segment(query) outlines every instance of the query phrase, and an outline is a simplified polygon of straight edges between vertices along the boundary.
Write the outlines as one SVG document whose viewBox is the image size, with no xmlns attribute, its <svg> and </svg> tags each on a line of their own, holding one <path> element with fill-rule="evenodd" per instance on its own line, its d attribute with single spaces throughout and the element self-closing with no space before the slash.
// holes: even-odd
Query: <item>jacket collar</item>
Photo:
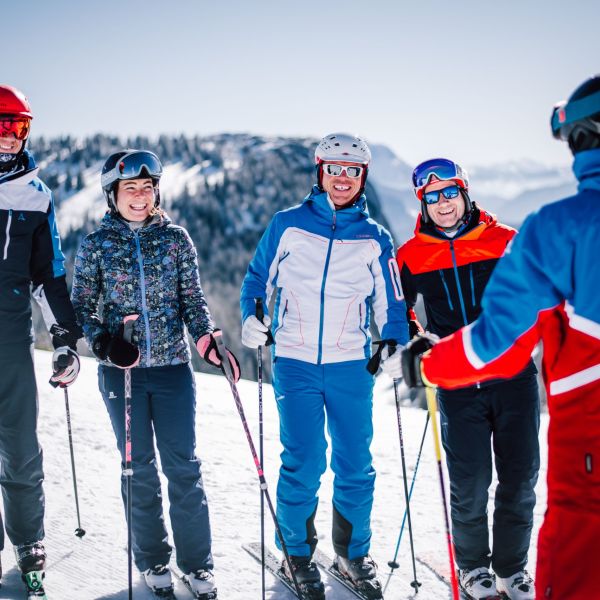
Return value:
<svg viewBox="0 0 600 600">
<path fill-rule="evenodd" d="M 102 219 L 100 225 L 101 229 L 108 229 L 116 232 L 122 235 L 133 236 L 134 233 L 126 221 L 117 214 L 107 212 Z M 162 216 L 158 215 L 153 216 L 150 221 L 138 230 L 141 234 L 146 231 L 170 224 L 171 220 L 165 212 Z"/>
<path fill-rule="evenodd" d="M 22 153 L 22 157 L 16 169 L 7 173 L 0 175 L 0 184 L 9 182 L 13 182 L 22 185 L 27 185 L 36 177 L 39 170 L 31 153 L 27 149 Z"/>
<path fill-rule="evenodd" d="M 302 203 L 310 203 L 317 214 L 325 218 L 330 222 L 335 211 L 337 222 L 344 221 L 355 221 L 360 219 L 369 217 L 366 196 L 364 193 L 349 207 L 336 211 L 327 193 L 322 191 L 318 186 L 314 186 L 311 191 L 304 199 Z"/>
<path fill-rule="evenodd" d="M 600 191 L 600 149 L 594 149 L 577 153 L 574 157 L 573 170 L 575 175 L 579 182 L 578 189 L 581 192 L 589 190 Z"/>
</svg>

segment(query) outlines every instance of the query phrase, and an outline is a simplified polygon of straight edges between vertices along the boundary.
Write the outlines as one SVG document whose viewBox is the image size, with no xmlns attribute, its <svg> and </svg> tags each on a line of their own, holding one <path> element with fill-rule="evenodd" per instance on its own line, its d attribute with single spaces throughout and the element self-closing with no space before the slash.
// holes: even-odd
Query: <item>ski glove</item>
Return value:
<svg viewBox="0 0 600 600">
<path fill-rule="evenodd" d="M 408 321 L 409 334 L 409 338 L 411 339 L 420 334 L 421 334 L 425 333 L 423 328 L 419 322 L 413 319 L 412 319 Z"/>
<path fill-rule="evenodd" d="M 92 350 L 97 357 L 102 361 L 106 361 L 119 368 L 123 369 L 132 368 L 138 365 L 140 361 L 140 352 L 138 347 L 118 336 L 112 336 L 106 331 L 95 338 L 92 345 Z"/>
<path fill-rule="evenodd" d="M 207 363 L 220 369 L 225 373 L 222 363 L 221 357 L 218 351 L 216 341 L 213 334 L 219 331 L 219 329 L 215 329 L 212 333 L 207 333 L 200 337 L 196 343 L 196 347 L 200 355 Z M 239 381 L 241 374 L 240 364 L 234 354 L 228 349 L 226 349 L 227 357 L 235 383 Z"/>
<path fill-rule="evenodd" d="M 405 383 L 410 388 L 426 386 L 421 374 L 421 355 L 435 345 L 440 340 L 437 335 L 429 333 L 424 333 L 417 336 L 411 340 L 401 352 L 401 356 L 402 372 Z"/>
<path fill-rule="evenodd" d="M 49 333 L 52 337 L 52 343 L 54 348 L 57 349 L 67 346 L 74 350 L 76 350 L 78 339 L 82 337 L 82 332 L 78 325 L 74 324 L 69 328 L 56 323 L 51 326 Z"/>
<path fill-rule="evenodd" d="M 66 346 L 62 346 L 54 351 L 52 358 L 52 363 L 53 373 L 50 379 L 50 384 L 54 386 L 63 388 L 67 387 L 73 383 L 77 377 L 80 369 L 80 361 L 77 352 Z"/>
<path fill-rule="evenodd" d="M 381 370 L 393 379 L 400 379 L 402 376 L 402 369 L 401 354 L 402 348 L 398 348 L 397 344 L 388 342 L 383 349 L 381 353 Z"/>
<path fill-rule="evenodd" d="M 269 328 L 271 321 L 268 315 L 264 315 L 262 323 L 256 316 L 252 315 L 247 317 L 242 326 L 242 343 L 247 347 L 255 349 L 261 346 L 269 345 L 267 343 L 269 339 Z"/>
</svg>

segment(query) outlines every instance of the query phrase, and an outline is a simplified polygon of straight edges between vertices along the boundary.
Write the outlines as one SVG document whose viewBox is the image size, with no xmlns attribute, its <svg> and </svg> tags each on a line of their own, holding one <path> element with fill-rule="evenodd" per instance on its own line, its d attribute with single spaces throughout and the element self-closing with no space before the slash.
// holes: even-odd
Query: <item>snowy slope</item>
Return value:
<svg viewBox="0 0 600 600">
<path fill-rule="evenodd" d="M 45 456 L 47 507 L 46 520 L 48 561 L 47 590 L 52 600 L 123 600 L 127 599 L 126 532 L 119 491 L 120 464 L 109 420 L 97 389 L 95 361 L 83 358 L 80 379 L 69 389 L 83 527 L 88 533 L 81 541 L 73 535 L 76 524 L 62 390 L 53 390 L 47 383 L 50 372 L 50 353 L 35 351 L 40 399 L 39 433 Z M 203 460 L 203 473 L 210 506 L 214 540 L 215 571 L 221 598 L 228 600 L 260 599 L 260 567 L 241 548 L 241 543 L 259 539 L 259 496 L 256 475 L 250 453 L 228 386 L 223 376 L 197 375 L 198 402 L 197 421 L 198 451 Z M 373 518 L 372 554 L 380 566 L 380 575 L 385 583 L 388 561 L 392 557 L 404 507 L 395 408 L 389 380 L 382 376 L 376 386 L 374 460 L 378 472 Z M 428 435 L 419 469 L 412 507 L 416 554 L 432 556 L 442 565 L 446 564 L 443 521 L 437 475 L 431 439 Z M 266 474 L 274 498 L 279 451 L 276 411 L 271 387 L 265 386 L 265 430 Z M 408 469 L 411 475 L 425 420 L 425 412 L 410 407 L 401 409 Z M 404 535 L 399 560 L 401 567 L 391 579 L 386 595 L 387 600 L 412 598 L 410 557 L 408 538 Z M 322 548 L 331 554 L 331 473 L 323 476 L 321 501 L 316 521 Z M 23 593 L 8 540 L 2 556 L 5 576 L 0 599 L 23 598 Z M 419 600 L 449 598 L 448 589 L 422 567 L 417 566 L 419 579 L 422 583 Z M 535 518 L 536 534 L 545 510 L 545 481 L 547 416 L 543 416 L 541 437 L 543 456 Z M 239 389 L 256 437 L 257 406 L 256 385 L 242 380 Z M 273 578 L 267 577 L 268 599 L 293 599 Z M 326 581 L 328 599 L 349 600 L 352 596 L 334 583 Z M 151 597 L 136 575 L 135 599 L 146 600 Z M 535 535 L 530 556 L 531 571 L 535 562 Z M 269 543 L 272 547 L 272 527 L 267 516 Z M 181 589 L 180 598 L 189 599 L 188 593 Z"/>
</svg>

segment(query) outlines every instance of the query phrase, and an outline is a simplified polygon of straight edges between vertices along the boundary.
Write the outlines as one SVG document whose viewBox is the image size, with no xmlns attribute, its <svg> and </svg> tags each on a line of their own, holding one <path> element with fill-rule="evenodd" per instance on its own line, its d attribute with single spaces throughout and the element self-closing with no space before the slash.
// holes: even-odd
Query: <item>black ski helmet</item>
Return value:
<svg viewBox="0 0 600 600">
<path fill-rule="evenodd" d="M 557 139 L 567 141 L 573 154 L 586 150 L 600 148 L 600 75 L 595 75 L 584 82 L 572 93 L 568 100 L 558 103 L 554 108 L 551 119 L 551 125 L 553 136 Z"/>
<path fill-rule="evenodd" d="M 145 150 L 128 149 L 113 153 L 106 159 L 101 172 L 101 184 L 110 212 L 117 212 L 116 199 L 116 189 L 120 180 L 147 178 L 152 179 L 155 192 L 155 201 L 154 206 L 158 207 L 160 203 L 159 183 L 162 172 L 162 165 L 156 154 Z"/>
</svg>

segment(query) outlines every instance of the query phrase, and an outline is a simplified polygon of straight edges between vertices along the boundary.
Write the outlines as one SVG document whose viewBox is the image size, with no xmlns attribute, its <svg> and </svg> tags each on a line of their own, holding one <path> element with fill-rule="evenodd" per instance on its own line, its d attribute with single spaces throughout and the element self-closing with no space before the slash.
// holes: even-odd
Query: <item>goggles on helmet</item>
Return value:
<svg viewBox="0 0 600 600">
<path fill-rule="evenodd" d="M 159 179 L 162 174 L 162 164 L 156 155 L 149 151 L 135 151 L 125 155 L 118 161 L 113 169 L 101 175 L 101 184 L 103 188 L 107 188 L 115 182 L 119 180 L 123 180 L 134 179 L 143 177 L 142 172 L 146 171 L 148 177 L 155 179 Z"/>
<path fill-rule="evenodd" d="M 354 166 L 342 165 L 331 163 L 323 163 L 323 169 L 326 174 L 332 176 L 340 176 L 344 171 L 347 177 L 352 178 L 357 178 L 361 176 L 364 168 L 361 166 Z"/>
<path fill-rule="evenodd" d="M 451 180 L 457 183 L 462 189 L 468 189 L 468 180 L 467 173 L 457 164 L 450 160 L 442 158 L 437 158 L 426 161 L 420 164 L 414 169 L 412 179 L 415 193 L 418 199 L 422 201 L 424 189 L 430 182 L 433 176 L 442 181 Z"/>
<path fill-rule="evenodd" d="M 554 108 L 551 119 L 551 125 L 553 136 L 557 139 L 564 141 L 568 141 L 569 136 L 577 126 L 582 124 L 581 122 L 588 119 L 596 114 L 600 113 L 600 91 L 576 100 L 559 102 Z M 597 126 L 598 131 L 600 134 L 600 125 Z M 590 120 L 589 124 L 593 126 Z"/>
<path fill-rule="evenodd" d="M 30 118 L 17 118 L 7 115 L 0 115 L 0 137 L 6 137 L 13 135 L 18 140 L 25 140 L 28 136 L 30 129 Z"/>
</svg>

